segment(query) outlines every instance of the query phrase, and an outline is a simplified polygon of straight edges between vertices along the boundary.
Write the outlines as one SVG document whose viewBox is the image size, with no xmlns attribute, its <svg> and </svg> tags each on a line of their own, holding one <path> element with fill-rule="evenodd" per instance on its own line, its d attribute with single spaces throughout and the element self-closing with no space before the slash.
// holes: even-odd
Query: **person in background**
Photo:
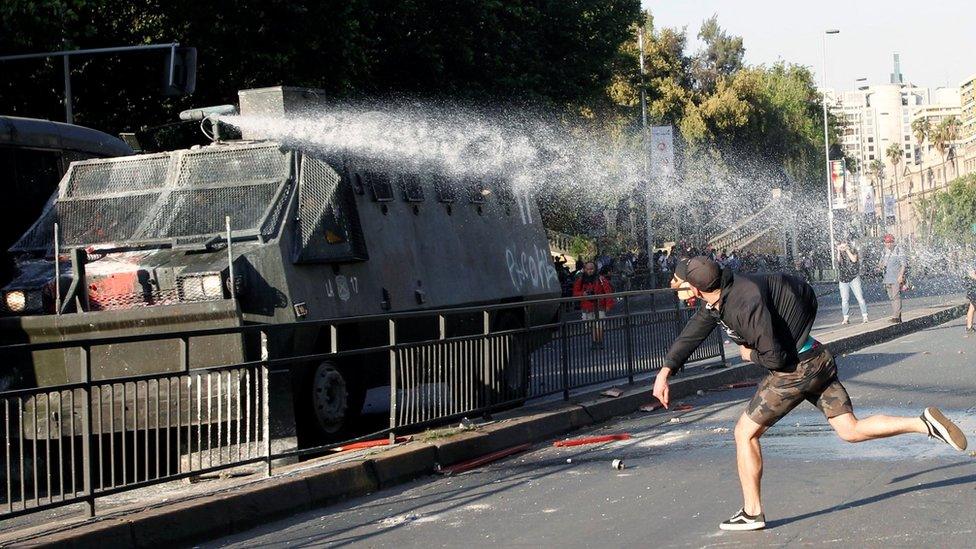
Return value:
<svg viewBox="0 0 976 549">
<path fill-rule="evenodd" d="M 608 280 L 597 272 L 596 263 L 588 260 L 583 267 L 583 275 L 576 280 L 573 287 L 573 297 L 592 296 L 602 296 L 596 299 L 585 299 L 580 302 L 583 320 L 593 321 L 593 327 L 591 349 L 604 349 L 603 331 L 600 321 L 615 304 L 615 299 L 605 294 L 611 294 L 613 289 Z"/>
<path fill-rule="evenodd" d="M 634 262 L 630 253 L 626 252 L 621 255 L 618 261 L 623 291 L 630 291 L 632 286 L 632 282 L 635 272 Z"/>
<path fill-rule="evenodd" d="M 878 265 L 879 270 L 883 270 L 883 277 L 882 282 L 886 289 L 892 307 L 892 317 L 888 320 L 892 323 L 900 323 L 902 310 L 902 286 L 905 281 L 905 273 L 907 262 L 900 248 L 896 247 L 894 236 L 889 233 L 884 235 L 883 240 L 885 250 L 882 254 Z"/>
<path fill-rule="evenodd" d="M 842 304 L 843 324 L 849 324 L 850 293 L 852 290 L 858 303 L 864 324 L 868 322 L 867 308 L 863 293 L 860 275 L 860 260 L 859 251 L 853 242 L 840 239 L 836 243 L 838 255 L 837 261 L 838 269 L 838 281 Z"/>
<path fill-rule="evenodd" d="M 974 315 L 976 315 L 976 261 L 974 261 L 967 273 L 966 287 L 967 289 L 967 298 L 969 302 L 966 318 L 966 328 L 965 337 L 971 337 L 974 333 Z"/>
</svg>

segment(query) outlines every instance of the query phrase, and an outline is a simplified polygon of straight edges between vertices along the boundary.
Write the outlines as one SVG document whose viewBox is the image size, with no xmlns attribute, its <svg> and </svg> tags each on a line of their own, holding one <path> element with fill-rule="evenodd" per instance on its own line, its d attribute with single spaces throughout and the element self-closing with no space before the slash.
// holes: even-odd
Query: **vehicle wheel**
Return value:
<svg viewBox="0 0 976 549">
<path fill-rule="evenodd" d="M 319 364 L 314 373 L 312 383 L 312 402 L 313 410 L 319 426 L 323 433 L 330 435 L 336 434 L 343 430 L 348 418 L 347 411 L 349 407 L 349 389 L 346 381 L 341 372 L 330 361 Z"/>
</svg>

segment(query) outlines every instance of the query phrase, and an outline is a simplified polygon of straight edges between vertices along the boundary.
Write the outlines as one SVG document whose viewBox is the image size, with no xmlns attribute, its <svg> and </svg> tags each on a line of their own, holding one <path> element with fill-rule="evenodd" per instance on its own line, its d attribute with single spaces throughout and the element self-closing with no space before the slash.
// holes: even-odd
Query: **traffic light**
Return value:
<svg viewBox="0 0 976 549">
<path fill-rule="evenodd" d="M 192 47 L 178 47 L 173 50 L 171 55 L 165 55 L 165 68 L 163 72 L 163 94 L 169 96 L 189 95 L 194 92 L 196 80 L 196 69 L 197 49 Z"/>
</svg>

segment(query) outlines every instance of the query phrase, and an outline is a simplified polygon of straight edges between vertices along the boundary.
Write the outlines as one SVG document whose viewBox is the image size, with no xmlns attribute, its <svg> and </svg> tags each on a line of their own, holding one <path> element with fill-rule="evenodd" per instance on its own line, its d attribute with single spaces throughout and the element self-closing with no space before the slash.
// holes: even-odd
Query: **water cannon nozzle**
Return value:
<svg viewBox="0 0 976 549">
<path fill-rule="evenodd" d="M 205 119 L 215 120 L 220 116 L 236 115 L 238 111 L 235 105 L 224 105 L 212 106 L 185 110 L 179 113 L 179 119 L 186 121 L 201 121 Z"/>
</svg>

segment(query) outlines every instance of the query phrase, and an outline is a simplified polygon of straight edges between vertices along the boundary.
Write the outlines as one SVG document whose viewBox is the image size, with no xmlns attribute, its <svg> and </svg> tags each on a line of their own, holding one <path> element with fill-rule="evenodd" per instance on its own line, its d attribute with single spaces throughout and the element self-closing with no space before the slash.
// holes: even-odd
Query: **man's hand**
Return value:
<svg viewBox="0 0 976 549">
<path fill-rule="evenodd" d="M 739 345 L 739 350 L 740 356 L 742 360 L 747 362 L 751 362 L 751 358 L 752 350 L 744 345 Z"/>
<path fill-rule="evenodd" d="M 898 284 L 904 284 L 905 280 L 905 279 L 904 275 L 899 275 L 898 280 Z"/>
<path fill-rule="evenodd" d="M 665 408 L 669 408 L 669 389 L 668 378 L 671 373 L 671 369 L 667 367 L 663 367 L 659 372 L 655 380 L 654 387 L 652 393 L 661 403 Z"/>
</svg>

